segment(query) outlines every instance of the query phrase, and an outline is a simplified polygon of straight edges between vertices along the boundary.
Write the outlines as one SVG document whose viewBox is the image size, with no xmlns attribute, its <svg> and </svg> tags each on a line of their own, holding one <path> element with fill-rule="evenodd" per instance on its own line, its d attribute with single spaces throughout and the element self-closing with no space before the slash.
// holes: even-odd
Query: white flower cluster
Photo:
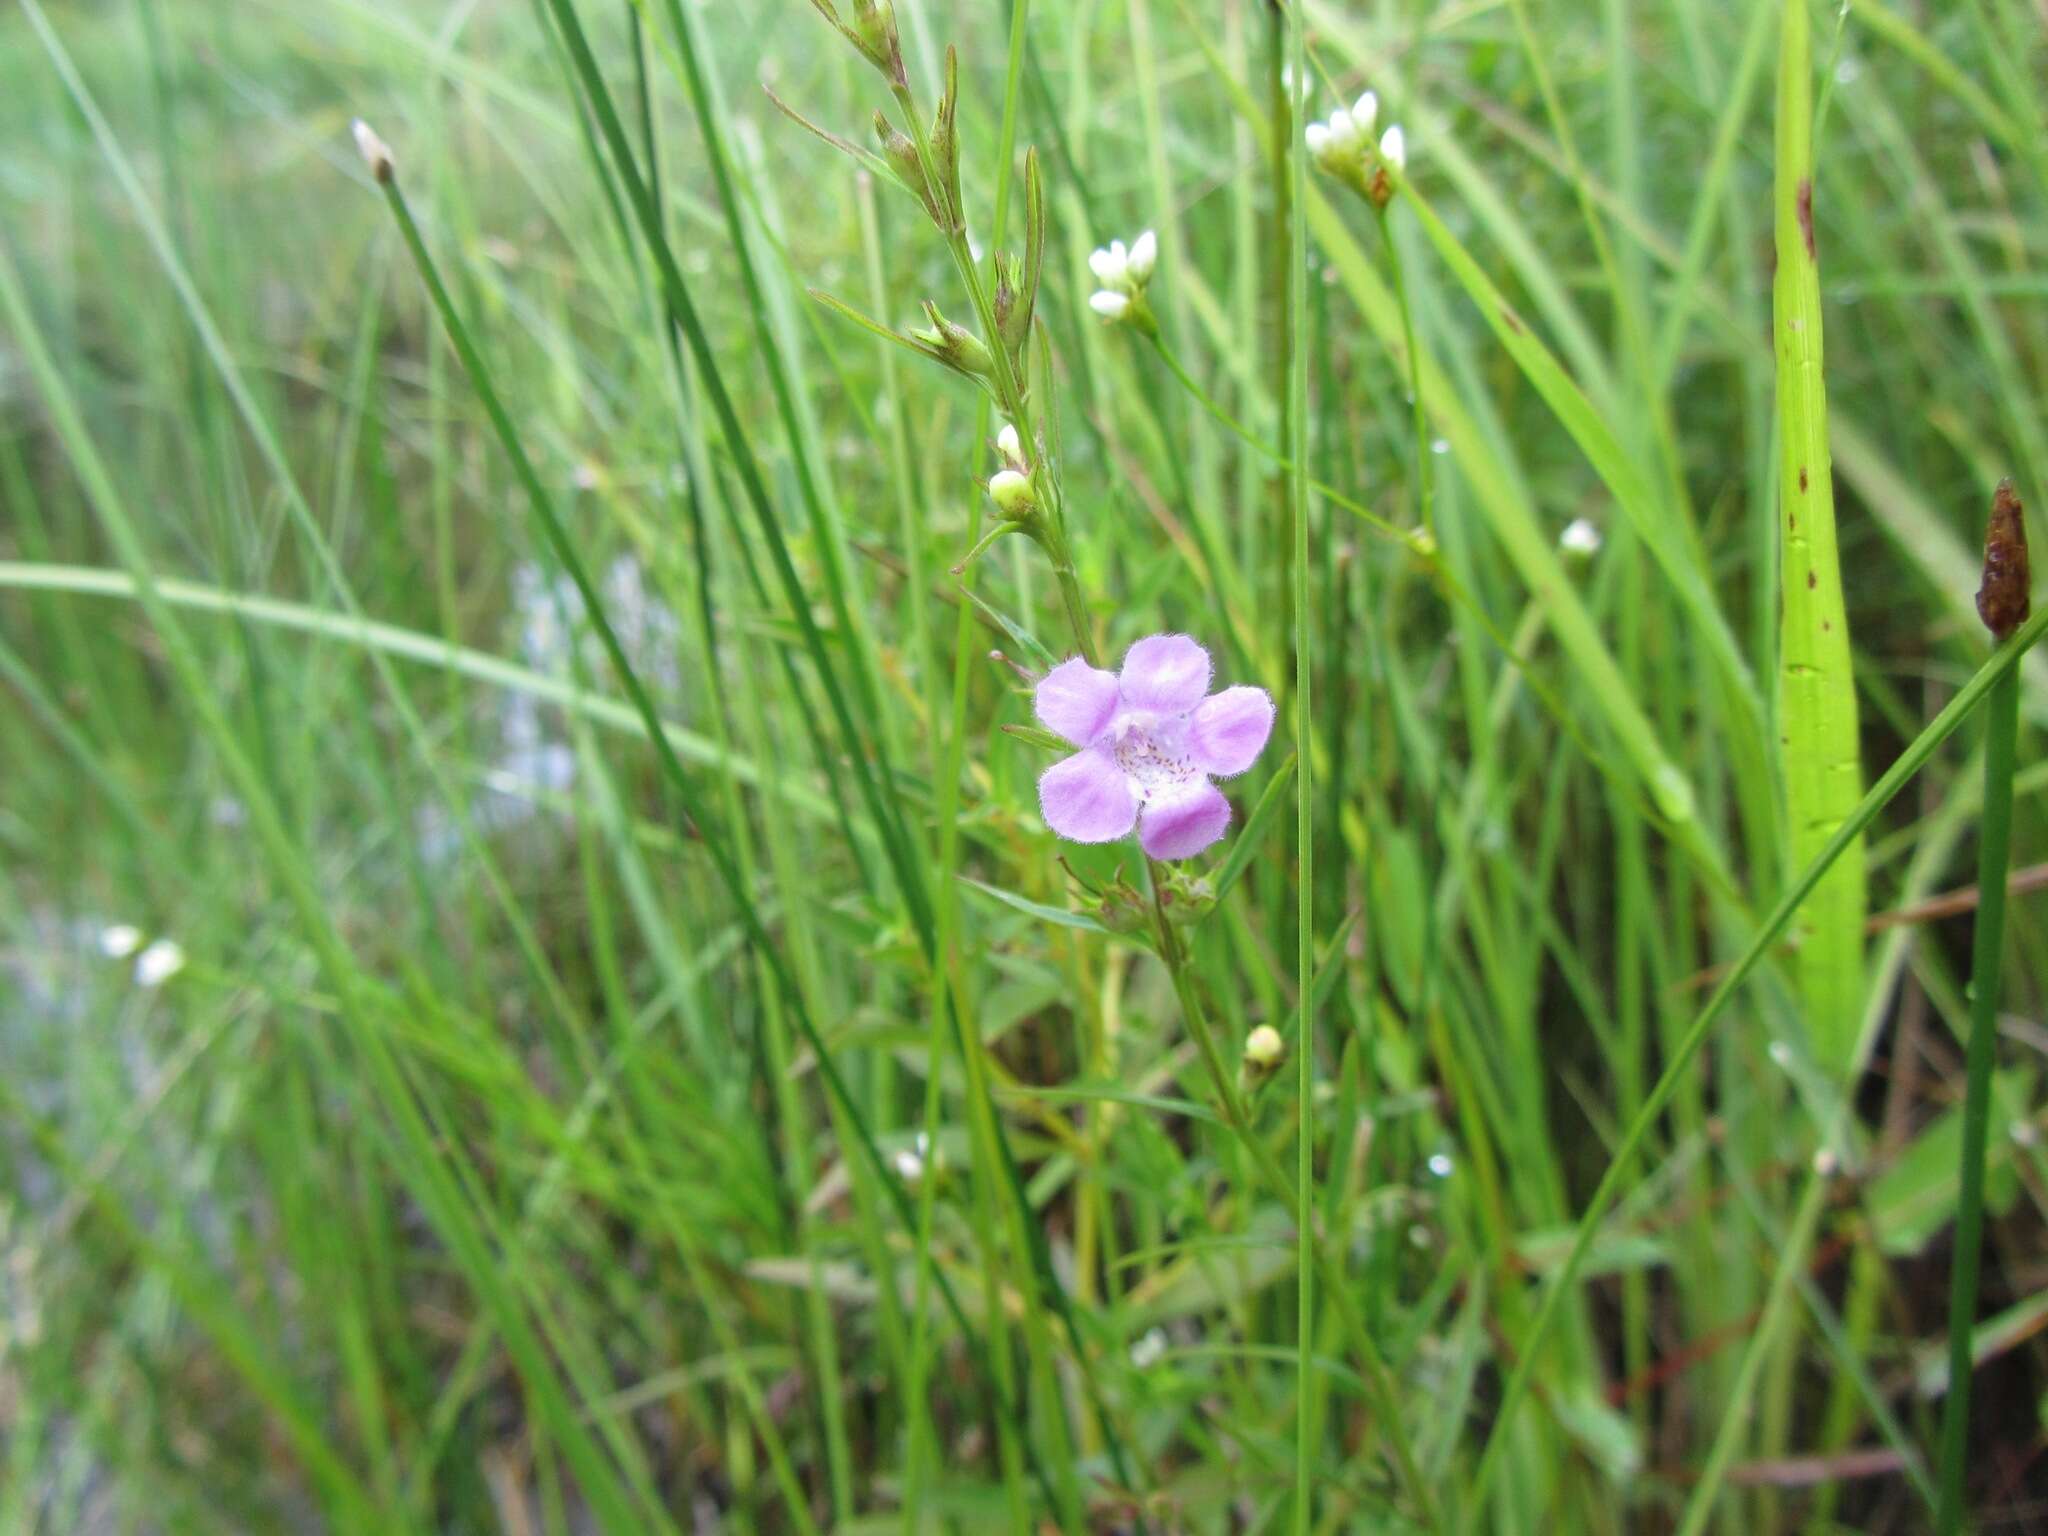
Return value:
<svg viewBox="0 0 2048 1536">
<path fill-rule="evenodd" d="M 1114 239 L 1108 246 L 1094 250 L 1089 257 L 1090 268 L 1101 286 L 1089 299 L 1090 307 L 1107 322 L 1114 323 L 1126 320 L 1143 311 L 1144 290 L 1157 264 L 1157 241 L 1154 232 L 1148 229 L 1139 235 L 1127 249 L 1123 241 Z"/>
<path fill-rule="evenodd" d="M 110 959 L 127 959 L 134 956 L 133 979 L 138 986 L 149 989 L 159 987 L 184 968 L 187 958 L 181 945 L 169 938 L 159 938 L 144 946 L 142 932 L 131 924 L 114 924 L 103 929 L 98 936 L 98 945 L 103 955 Z"/>
<path fill-rule="evenodd" d="M 1366 191 L 1372 183 L 1371 173 L 1381 162 L 1398 172 L 1406 169 L 1405 137 L 1399 124 L 1389 125 L 1380 138 L 1376 152 L 1372 147 L 1372 134 L 1378 118 L 1377 94 L 1366 90 L 1349 109 L 1339 106 L 1325 121 L 1309 123 L 1304 131 L 1307 148 L 1321 170 Z"/>
</svg>

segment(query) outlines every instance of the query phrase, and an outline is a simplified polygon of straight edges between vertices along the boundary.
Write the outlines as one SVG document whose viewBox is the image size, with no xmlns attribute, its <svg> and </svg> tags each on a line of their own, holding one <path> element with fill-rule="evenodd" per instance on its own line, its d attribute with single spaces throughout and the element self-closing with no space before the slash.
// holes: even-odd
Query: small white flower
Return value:
<svg viewBox="0 0 2048 1536">
<path fill-rule="evenodd" d="M 1095 249 L 1089 257 L 1089 265 L 1096 278 L 1107 288 L 1117 288 L 1127 282 L 1129 256 L 1122 240 L 1115 240 L 1107 247 Z"/>
<path fill-rule="evenodd" d="M 1014 424 L 1005 423 L 997 437 L 997 448 L 1008 466 L 1013 469 L 1020 469 L 1025 463 L 1020 437 Z"/>
<path fill-rule="evenodd" d="M 115 924 L 107 927 L 101 931 L 98 940 L 100 950 L 107 958 L 122 959 L 132 955 L 141 944 L 142 935 L 135 926 L 124 924 Z"/>
<path fill-rule="evenodd" d="M 134 979 L 137 985 L 147 988 L 160 986 L 184 968 L 186 961 L 185 953 L 180 945 L 170 939 L 159 939 L 149 944 L 137 958 L 134 967 Z"/>
<path fill-rule="evenodd" d="M 1378 103 L 1376 93 L 1369 90 L 1361 95 L 1351 109 L 1350 116 L 1354 125 L 1362 135 L 1370 135 L 1377 121 Z"/>
<path fill-rule="evenodd" d="M 1322 122 L 1318 121 L 1309 123 L 1305 130 L 1305 141 L 1311 156 L 1321 162 L 1327 158 L 1331 147 L 1331 138 L 1329 128 Z"/>
<path fill-rule="evenodd" d="M 1006 516 L 1017 517 L 1029 511 L 1035 503 L 1029 478 L 1016 470 L 1005 468 L 997 472 L 988 483 L 989 496 Z"/>
<path fill-rule="evenodd" d="M 1148 282 L 1156 266 L 1157 252 L 1157 239 L 1153 230 L 1145 229 L 1130 246 L 1127 264 L 1127 274 L 1132 282 L 1141 287 Z"/>
<path fill-rule="evenodd" d="M 929 1138 L 925 1132 L 920 1131 L 916 1134 L 914 1147 L 897 1148 L 892 1160 L 896 1173 L 907 1182 L 915 1182 L 923 1176 L 929 1152 Z"/>
<path fill-rule="evenodd" d="M 1246 1038 L 1243 1054 L 1246 1065 L 1256 1072 L 1269 1072 L 1278 1066 L 1287 1054 L 1284 1039 L 1272 1026 L 1262 1024 L 1253 1029 Z"/>
<path fill-rule="evenodd" d="M 1327 124 L 1330 146 L 1333 153 L 1352 154 L 1362 148 L 1366 141 L 1366 136 L 1359 128 L 1348 111 L 1340 108 L 1332 112 Z"/>
<path fill-rule="evenodd" d="M 1131 299 L 1124 293 L 1102 289 L 1090 295 L 1089 306 L 1106 321 L 1114 322 L 1122 319 L 1130 309 Z"/>
<path fill-rule="evenodd" d="M 1132 1344 L 1129 1354 L 1132 1365 L 1139 1370 L 1148 1369 L 1159 1361 L 1167 1351 L 1169 1341 L 1163 1329 L 1154 1326 Z"/>
<path fill-rule="evenodd" d="M 1560 547 L 1568 553 L 1589 557 L 1598 552 L 1603 542 L 1601 533 L 1597 526 L 1585 518 L 1577 518 L 1567 525 L 1560 537 Z"/>
<path fill-rule="evenodd" d="M 1449 1178 L 1455 1169 L 1452 1159 L 1446 1154 L 1439 1152 L 1429 1157 L 1427 1165 L 1430 1173 L 1440 1179 Z"/>
<path fill-rule="evenodd" d="M 1389 127 L 1380 140 L 1379 152 L 1382 159 L 1399 171 L 1405 170 L 1405 139 L 1402 128 L 1397 124 Z"/>
</svg>

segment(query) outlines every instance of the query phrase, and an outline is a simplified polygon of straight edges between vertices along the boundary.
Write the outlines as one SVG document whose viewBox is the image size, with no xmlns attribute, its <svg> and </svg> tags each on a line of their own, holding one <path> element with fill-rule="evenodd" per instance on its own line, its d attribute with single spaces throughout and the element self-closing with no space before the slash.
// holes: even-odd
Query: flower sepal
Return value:
<svg viewBox="0 0 2048 1536">
<path fill-rule="evenodd" d="M 922 305 L 932 325 L 909 332 L 910 336 L 930 356 L 965 376 L 979 380 L 992 378 L 994 370 L 993 358 L 985 344 L 974 333 L 944 317 L 932 301 L 926 300 Z"/>
<path fill-rule="evenodd" d="M 1071 750 L 1070 744 L 1056 734 L 1041 727 L 1011 722 L 1000 725 L 1001 732 L 1028 745 L 1047 751 L 1063 754 Z"/>
<path fill-rule="evenodd" d="M 1119 878 L 1102 892 L 1094 904 L 1094 915 L 1108 930 L 1122 935 L 1141 938 L 1149 936 L 1151 924 L 1149 905 L 1143 894 Z"/>
<path fill-rule="evenodd" d="M 1217 898 L 1212 884 L 1206 877 L 1189 875 L 1177 869 L 1162 866 L 1163 876 L 1160 880 L 1158 895 L 1159 906 L 1169 921 L 1177 926 L 1190 927 L 1198 923 L 1214 909 Z"/>
</svg>

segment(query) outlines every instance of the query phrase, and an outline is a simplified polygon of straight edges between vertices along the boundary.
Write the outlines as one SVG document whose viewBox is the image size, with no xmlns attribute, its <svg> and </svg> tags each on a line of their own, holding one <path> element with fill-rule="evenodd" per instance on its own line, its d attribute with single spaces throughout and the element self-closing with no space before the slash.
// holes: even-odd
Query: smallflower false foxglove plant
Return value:
<svg viewBox="0 0 2048 1536">
<path fill-rule="evenodd" d="M 1035 690 L 1034 710 L 1042 724 L 1081 750 L 1046 770 L 1039 783 L 1042 814 L 1055 834 L 1078 843 L 1104 843 L 1124 838 L 1137 825 L 1145 854 L 1164 861 L 1192 857 L 1221 839 L 1231 819 L 1230 804 L 1210 780 L 1242 773 L 1253 764 L 1269 738 L 1276 709 L 1266 690 L 1240 684 L 1210 696 L 1211 659 L 1200 645 L 1184 635 L 1162 634 L 1141 639 L 1128 650 L 1120 675 L 1096 668 L 1080 658 L 1070 659 L 1046 674 Z"/>
</svg>

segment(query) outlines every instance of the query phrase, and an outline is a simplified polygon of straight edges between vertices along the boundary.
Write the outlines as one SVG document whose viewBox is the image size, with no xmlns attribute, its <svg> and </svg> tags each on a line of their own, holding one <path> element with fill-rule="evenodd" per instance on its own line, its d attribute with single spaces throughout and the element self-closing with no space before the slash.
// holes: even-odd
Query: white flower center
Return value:
<svg viewBox="0 0 2048 1536">
<path fill-rule="evenodd" d="M 1120 718 L 1113 726 L 1112 755 L 1126 776 L 1131 794 L 1143 806 L 1171 797 L 1205 777 L 1194 763 L 1188 740 L 1188 723 L 1186 715 L 1163 717 L 1135 715 Z"/>
</svg>

